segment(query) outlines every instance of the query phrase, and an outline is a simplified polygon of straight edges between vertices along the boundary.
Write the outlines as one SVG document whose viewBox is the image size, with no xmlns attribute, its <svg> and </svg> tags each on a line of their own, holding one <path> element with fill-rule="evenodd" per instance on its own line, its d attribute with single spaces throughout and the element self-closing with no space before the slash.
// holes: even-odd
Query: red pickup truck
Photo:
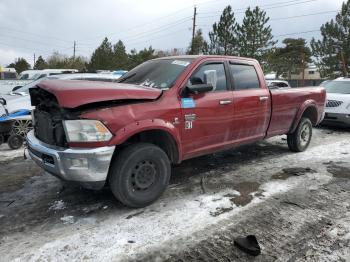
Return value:
<svg viewBox="0 0 350 262">
<path fill-rule="evenodd" d="M 245 58 L 222 56 L 180 56 L 156 59 L 143 63 L 127 73 L 116 83 L 57 80 L 43 81 L 30 91 L 32 105 L 36 107 L 33 113 L 34 121 L 34 130 L 27 134 L 27 144 L 31 158 L 46 171 L 64 180 L 78 183 L 88 188 L 99 189 L 108 184 L 116 198 L 126 205 L 133 207 L 142 207 L 154 202 L 165 190 L 169 182 L 172 162 L 178 164 L 183 160 L 253 142 L 278 135 L 287 134 L 288 147 L 293 151 L 299 152 L 308 148 L 312 135 L 312 128 L 322 120 L 324 114 L 325 92 L 323 88 L 306 88 L 269 90 L 266 85 L 263 73 L 257 61 Z"/>
</svg>

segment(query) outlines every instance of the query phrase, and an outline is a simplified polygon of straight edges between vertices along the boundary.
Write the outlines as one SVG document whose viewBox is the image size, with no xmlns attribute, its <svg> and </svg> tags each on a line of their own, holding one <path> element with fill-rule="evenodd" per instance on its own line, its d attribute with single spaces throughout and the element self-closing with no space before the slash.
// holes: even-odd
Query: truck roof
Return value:
<svg viewBox="0 0 350 262">
<path fill-rule="evenodd" d="M 225 59 L 229 58 L 234 59 L 244 60 L 248 61 L 257 62 L 257 60 L 250 58 L 241 57 L 235 56 L 215 55 L 181 55 L 179 56 L 170 56 L 158 58 L 157 58 L 153 60 L 166 59 L 199 59 L 212 58 Z"/>
</svg>

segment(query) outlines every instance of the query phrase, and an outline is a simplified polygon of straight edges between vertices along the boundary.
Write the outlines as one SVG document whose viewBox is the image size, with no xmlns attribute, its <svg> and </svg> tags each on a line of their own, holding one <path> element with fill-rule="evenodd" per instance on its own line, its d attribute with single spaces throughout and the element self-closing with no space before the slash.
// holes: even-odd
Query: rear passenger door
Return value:
<svg viewBox="0 0 350 262">
<path fill-rule="evenodd" d="M 260 81 L 257 72 L 255 63 L 239 63 L 232 61 L 229 64 L 229 66 L 233 84 L 233 96 L 234 114 L 232 130 L 233 140 L 239 142 L 243 142 L 247 140 L 251 140 L 260 139 L 264 137 L 269 124 L 271 107 L 271 100 L 269 90 L 265 87 L 265 83 Z"/>
</svg>

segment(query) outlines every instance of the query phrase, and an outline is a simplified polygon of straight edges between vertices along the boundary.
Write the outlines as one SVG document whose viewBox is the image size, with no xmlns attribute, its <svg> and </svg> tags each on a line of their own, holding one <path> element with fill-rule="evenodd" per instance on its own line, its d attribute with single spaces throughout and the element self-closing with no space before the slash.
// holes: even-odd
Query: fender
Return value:
<svg viewBox="0 0 350 262">
<path fill-rule="evenodd" d="M 296 129 L 299 123 L 302 116 L 307 109 L 311 107 L 315 108 L 315 109 L 317 113 L 317 121 L 319 118 L 318 113 L 317 106 L 316 102 L 313 100 L 306 100 L 300 107 L 293 121 L 293 123 L 291 128 L 289 132 L 289 133 L 293 133 Z"/>
<path fill-rule="evenodd" d="M 176 143 L 179 155 L 179 159 L 182 160 L 182 147 L 181 142 L 180 135 L 177 128 L 171 123 L 162 119 L 148 119 L 144 120 L 136 121 L 116 131 L 113 140 L 109 141 L 109 145 L 119 145 L 125 142 L 131 137 L 136 134 L 140 133 L 144 131 L 158 130 L 162 130 L 168 133 L 173 138 Z"/>
</svg>

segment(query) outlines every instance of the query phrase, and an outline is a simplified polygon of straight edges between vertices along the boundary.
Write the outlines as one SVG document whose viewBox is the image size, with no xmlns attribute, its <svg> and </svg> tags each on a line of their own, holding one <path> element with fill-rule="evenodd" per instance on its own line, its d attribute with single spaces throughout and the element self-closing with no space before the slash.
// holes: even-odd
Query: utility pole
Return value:
<svg viewBox="0 0 350 262">
<path fill-rule="evenodd" d="M 301 56 L 302 60 L 302 77 L 301 86 L 304 87 L 305 85 L 305 54 L 302 50 Z"/>
<path fill-rule="evenodd" d="M 36 56 L 34 52 L 34 57 L 33 70 L 35 68 L 36 58 Z"/>
<path fill-rule="evenodd" d="M 75 60 L 76 46 L 76 41 L 74 41 L 73 52 L 73 62 Z"/>
<path fill-rule="evenodd" d="M 192 36 L 191 49 L 192 49 L 191 51 L 193 52 L 195 32 L 196 28 L 196 22 L 197 10 L 195 5 L 194 10 L 193 21 Z"/>
</svg>

